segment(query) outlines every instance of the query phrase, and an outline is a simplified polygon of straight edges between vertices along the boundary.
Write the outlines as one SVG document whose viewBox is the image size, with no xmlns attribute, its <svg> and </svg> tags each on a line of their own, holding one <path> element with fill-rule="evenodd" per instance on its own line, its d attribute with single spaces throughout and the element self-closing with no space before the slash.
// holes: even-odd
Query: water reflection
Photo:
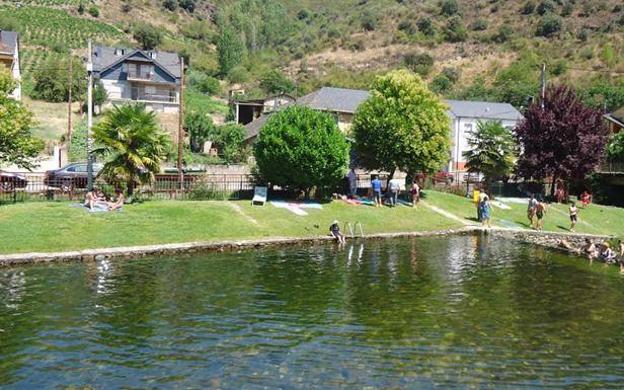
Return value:
<svg viewBox="0 0 624 390">
<path fill-rule="evenodd" d="M 249 387 L 386 388 L 409 387 L 536 387 L 543 386 L 622 387 L 624 370 L 619 358 L 624 352 L 624 324 L 620 321 L 624 298 L 623 280 L 616 272 L 599 272 L 567 256 L 480 235 L 472 236 L 357 242 L 342 247 L 334 244 L 190 257 L 97 262 L 11 269 L 0 274 L 0 385 L 9 388 L 48 388 L 57 386 L 234 388 Z"/>
</svg>

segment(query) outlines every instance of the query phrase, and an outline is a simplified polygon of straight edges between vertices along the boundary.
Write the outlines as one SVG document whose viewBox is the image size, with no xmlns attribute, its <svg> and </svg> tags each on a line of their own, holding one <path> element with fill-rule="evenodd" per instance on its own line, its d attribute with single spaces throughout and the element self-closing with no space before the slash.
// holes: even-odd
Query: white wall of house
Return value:
<svg viewBox="0 0 624 390">
<path fill-rule="evenodd" d="M 479 121 L 488 121 L 488 118 L 474 118 L 454 117 L 451 122 L 451 160 L 449 163 L 448 172 L 465 171 L 465 158 L 463 157 L 463 153 L 469 150 L 468 139 L 471 133 L 476 130 Z M 511 129 L 515 128 L 517 121 L 515 120 L 494 120 L 500 122 L 505 127 Z"/>
<path fill-rule="evenodd" d="M 9 97 L 17 100 L 21 100 L 21 74 L 20 63 L 19 50 L 19 46 L 15 53 L 12 65 L 11 74 L 12 72 L 13 77 L 17 82 L 17 86 Z"/>
</svg>

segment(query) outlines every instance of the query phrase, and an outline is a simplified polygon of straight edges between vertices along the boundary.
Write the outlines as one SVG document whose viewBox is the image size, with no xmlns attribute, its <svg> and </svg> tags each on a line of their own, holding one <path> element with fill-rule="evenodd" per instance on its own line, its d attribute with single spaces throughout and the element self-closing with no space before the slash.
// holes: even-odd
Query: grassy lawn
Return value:
<svg viewBox="0 0 624 390">
<path fill-rule="evenodd" d="M 324 204 L 322 210 L 308 209 L 308 216 L 298 216 L 287 210 L 275 207 L 269 204 L 263 207 L 251 206 L 249 201 L 224 202 L 220 201 L 153 201 L 126 206 L 123 211 L 114 213 L 88 213 L 84 209 L 70 207 L 68 203 L 24 203 L 0 207 L 0 253 L 8 253 L 74 250 L 79 249 L 231 239 L 247 239 L 267 237 L 304 237 L 325 235 L 332 220 L 337 219 L 343 222 L 359 222 L 363 225 L 364 233 L 437 230 L 462 226 L 456 222 L 441 216 L 423 207 L 413 209 L 403 206 L 394 209 L 386 208 L 377 209 L 369 206 L 353 206 L 340 201 Z"/>
<path fill-rule="evenodd" d="M 336 218 L 341 222 L 361 223 L 365 234 L 387 232 L 428 231 L 462 227 L 461 223 L 432 211 L 425 204 L 435 206 L 468 221 L 475 222 L 476 212 L 471 200 L 447 193 L 427 191 L 424 204 L 414 209 L 404 206 L 378 209 L 370 206 L 353 206 L 340 201 L 324 203 L 322 210 L 306 209 L 308 216 L 298 216 L 287 210 L 268 204 L 263 207 L 251 206 L 249 201 L 153 201 L 126 206 L 123 211 L 114 213 L 90 213 L 63 202 L 14 204 L 0 207 L 0 253 L 38 252 L 199 241 L 264 238 L 269 237 L 313 237 L 326 235 L 329 224 Z M 587 209 L 581 209 L 577 232 L 624 236 L 624 209 L 592 205 Z M 502 227 L 528 228 L 525 204 L 505 203 L 512 208 L 507 211 L 493 206 L 493 224 Z M 546 216 L 545 230 L 564 232 L 570 227 L 566 205 L 551 205 Z"/>
<path fill-rule="evenodd" d="M 591 205 L 586 209 L 579 208 L 579 222 L 576 228 L 576 232 L 581 233 L 600 234 L 624 236 L 624 208 L 595 205 Z M 451 194 L 432 191 L 426 191 L 429 196 L 425 199 L 431 204 L 451 212 L 456 215 L 476 222 L 476 209 L 471 199 L 464 198 Z M 492 223 L 497 226 L 515 228 L 529 228 L 529 222 L 526 215 L 527 204 L 521 204 L 505 202 L 512 209 L 504 210 L 494 206 L 492 210 Z M 570 226 L 570 221 L 568 215 L 568 206 L 561 204 L 552 204 L 548 207 L 543 230 L 559 232 L 567 232 Z"/>
</svg>

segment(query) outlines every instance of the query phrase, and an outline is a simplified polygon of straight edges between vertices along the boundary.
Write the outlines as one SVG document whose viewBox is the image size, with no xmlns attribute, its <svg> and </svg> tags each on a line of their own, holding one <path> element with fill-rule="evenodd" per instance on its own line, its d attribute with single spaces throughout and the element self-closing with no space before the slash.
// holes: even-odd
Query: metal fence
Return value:
<svg viewBox="0 0 624 390">
<path fill-rule="evenodd" d="M 148 199 L 237 199 L 250 197 L 253 190 L 253 183 L 251 175 L 243 174 L 195 174 L 184 175 L 184 180 L 181 186 L 178 174 L 158 174 L 154 181 L 148 184 L 137 186 L 134 192 L 137 197 Z M 16 173 L 0 172 L 0 203 L 12 203 L 28 201 L 50 201 L 59 200 L 82 201 L 87 190 L 85 178 L 80 177 L 51 181 L 47 179 L 44 173 Z M 107 182 L 100 178 L 96 178 L 95 187 L 100 188 L 107 196 L 112 196 L 116 188 L 125 189 L 126 184 L 121 182 Z"/>
</svg>

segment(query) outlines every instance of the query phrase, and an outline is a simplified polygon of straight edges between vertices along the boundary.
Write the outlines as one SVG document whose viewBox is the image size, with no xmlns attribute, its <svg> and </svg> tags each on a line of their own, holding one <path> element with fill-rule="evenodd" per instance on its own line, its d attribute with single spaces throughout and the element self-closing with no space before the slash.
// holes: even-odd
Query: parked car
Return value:
<svg viewBox="0 0 624 390">
<path fill-rule="evenodd" d="M 44 183 L 46 186 L 61 188 L 64 192 L 72 189 L 82 189 L 87 187 L 87 163 L 73 163 L 56 170 L 50 170 L 45 173 Z M 103 164 L 93 163 L 93 177 L 95 179 L 103 167 Z"/>
<path fill-rule="evenodd" d="M 12 191 L 19 188 L 25 188 L 28 182 L 27 177 L 23 174 L 19 173 L 15 173 L 0 171 L 0 191 Z"/>
</svg>

